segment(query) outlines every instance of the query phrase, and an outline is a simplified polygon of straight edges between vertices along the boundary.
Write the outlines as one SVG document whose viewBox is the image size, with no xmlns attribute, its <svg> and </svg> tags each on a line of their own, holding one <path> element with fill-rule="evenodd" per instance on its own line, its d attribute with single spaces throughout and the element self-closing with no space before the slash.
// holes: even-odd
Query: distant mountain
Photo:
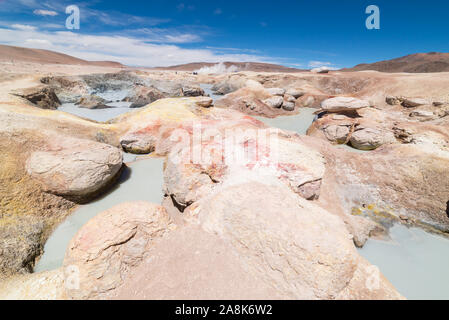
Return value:
<svg viewBox="0 0 449 320">
<path fill-rule="evenodd" d="M 77 58 L 64 54 L 52 51 L 40 49 L 34 49 L 4 45 L 0 45 L 0 60 L 15 61 L 22 61 L 46 64 L 55 64 L 78 65 L 91 65 L 109 67 L 118 67 L 116 68 L 124 67 L 121 63 L 109 61 L 88 61 Z"/>
<path fill-rule="evenodd" d="M 347 69 L 343 69 L 340 71 L 355 71 L 374 70 L 382 72 L 397 73 L 397 72 L 418 73 L 447 72 L 449 72 L 449 53 L 429 52 L 431 53 L 421 53 L 409 55 L 403 57 L 369 64 L 360 64 L 352 68 Z"/>
<path fill-rule="evenodd" d="M 288 73 L 305 71 L 304 70 L 282 66 L 280 65 L 264 63 L 254 62 L 223 62 L 227 69 L 234 66 L 240 71 L 268 72 L 288 72 Z M 167 67 L 160 67 L 154 69 L 165 70 L 188 71 L 192 72 L 200 69 L 204 67 L 212 67 L 218 64 L 216 63 L 210 63 L 198 62 L 196 63 L 191 63 L 173 66 Z"/>
</svg>

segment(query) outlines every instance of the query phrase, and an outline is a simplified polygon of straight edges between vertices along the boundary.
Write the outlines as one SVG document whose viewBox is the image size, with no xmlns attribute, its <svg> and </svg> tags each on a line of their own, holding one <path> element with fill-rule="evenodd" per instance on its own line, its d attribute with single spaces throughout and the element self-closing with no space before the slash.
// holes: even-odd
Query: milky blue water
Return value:
<svg viewBox="0 0 449 320">
<path fill-rule="evenodd" d="M 370 239 L 362 249 L 359 249 L 359 253 L 374 265 L 378 266 L 380 270 L 402 295 L 409 299 L 449 299 L 449 239 L 444 237 L 432 234 L 418 228 L 408 228 L 400 224 L 393 226 L 390 230 L 390 234 L 391 240 L 386 241 Z"/>
<path fill-rule="evenodd" d="M 39 272 L 51 270 L 61 267 L 68 246 L 70 241 L 82 226 L 98 214 L 118 204 L 125 202 L 142 200 L 160 204 L 163 197 L 162 184 L 163 186 L 163 159 L 159 158 L 150 158 L 129 164 L 129 169 L 124 170 L 118 185 L 105 195 L 99 199 L 91 203 L 79 206 L 69 217 L 57 227 L 49 238 L 44 247 L 44 253 L 34 268 L 34 272 Z"/>
</svg>

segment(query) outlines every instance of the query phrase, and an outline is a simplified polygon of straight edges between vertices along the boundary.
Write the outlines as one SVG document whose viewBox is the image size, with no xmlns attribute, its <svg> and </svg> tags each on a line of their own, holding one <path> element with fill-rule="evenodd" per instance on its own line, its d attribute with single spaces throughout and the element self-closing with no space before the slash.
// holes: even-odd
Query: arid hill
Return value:
<svg viewBox="0 0 449 320">
<path fill-rule="evenodd" d="M 416 73 L 449 72 L 449 53 L 429 52 L 431 53 L 421 53 L 409 55 L 394 59 L 368 64 L 360 64 L 352 68 L 341 70 L 344 71 L 356 71 L 373 70 L 383 72 L 395 73 L 399 72 Z"/>
<path fill-rule="evenodd" d="M 0 60 L 7 61 L 23 61 L 36 63 L 49 64 L 81 65 L 91 65 L 107 67 L 124 67 L 121 63 L 110 61 L 88 61 L 60 53 L 48 50 L 17 47 L 14 46 L 0 45 Z"/>
<path fill-rule="evenodd" d="M 272 64 L 255 62 L 224 62 L 225 66 L 228 68 L 232 66 L 236 66 L 239 71 L 269 72 L 284 72 L 288 73 L 305 71 L 299 69 L 286 67 L 281 65 Z M 186 64 L 167 67 L 160 67 L 155 69 L 164 70 L 189 71 L 193 71 L 198 70 L 204 67 L 210 67 L 215 65 L 218 63 L 211 63 L 197 62 L 195 63 L 190 63 Z"/>
</svg>

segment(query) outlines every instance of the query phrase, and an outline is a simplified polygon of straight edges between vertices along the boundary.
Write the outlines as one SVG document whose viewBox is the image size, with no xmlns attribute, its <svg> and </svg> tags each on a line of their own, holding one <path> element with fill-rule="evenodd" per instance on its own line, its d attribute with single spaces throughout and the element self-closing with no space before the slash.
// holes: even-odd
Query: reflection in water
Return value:
<svg viewBox="0 0 449 320">
<path fill-rule="evenodd" d="M 81 206 L 75 211 L 63 222 L 57 227 L 46 243 L 44 249 L 44 253 L 33 271 L 38 272 L 50 270 L 58 268 L 62 265 L 66 249 L 70 241 L 82 226 L 98 214 L 116 205 L 124 202 L 144 200 L 154 203 L 161 203 L 163 196 L 162 188 L 163 180 L 163 159 L 159 158 L 150 158 L 132 163 L 129 168 L 124 170 L 117 186 L 107 194 L 94 202 Z"/>
</svg>

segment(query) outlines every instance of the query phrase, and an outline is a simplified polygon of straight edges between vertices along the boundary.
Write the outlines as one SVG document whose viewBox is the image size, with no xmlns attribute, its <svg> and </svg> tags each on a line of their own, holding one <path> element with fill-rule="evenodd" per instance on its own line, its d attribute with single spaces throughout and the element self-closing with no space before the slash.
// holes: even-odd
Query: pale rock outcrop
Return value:
<svg viewBox="0 0 449 320">
<path fill-rule="evenodd" d="M 66 299 L 64 285 L 64 275 L 62 269 L 57 269 L 55 270 L 46 272 L 17 276 L 5 279 L 0 284 L 0 300 L 61 300 Z"/>
<path fill-rule="evenodd" d="M 332 98 L 325 100 L 321 103 L 321 107 L 324 111 L 331 112 L 336 112 L 355 111 L 359 109 L 364 108 L 370 107 L 370 103 L 368 101 L 355 98 L 351 97 L 335 97 L 337 98 Z"/>
<path fill-rule="evenodd" d="M 79 279 L 79 288 L 70 287 L 66 289 L 67 296 L 71 299 L 95 299 L 102 298 L 110 291 L 120 286 L 125 279 L 130 268 L 135 267 L 144 259 L 145 254 L 152 245 L 174 228 L 170 218 L 163 207 L 146 202 L 134 202 L 121 204 L 101 213 L 87 223 L 72 240 L 68 248 L 64 261 L 64 268 L 76 268 Z"/>
<path fill-rule="evenodd" d="M 123 156 L 121 151 L 113 146 L 91 141 L 66 137 L 61 145 L 45 151 L 37 151 L 32 153 L 27 161 L 26 168 L 29 175 L 41 184 L 44 190 L 51 193 L 75 199 L 81 201 L 94 195 L 98 192 L 114 179 L 122 166 L 122 160 Z"/>
</svg>

